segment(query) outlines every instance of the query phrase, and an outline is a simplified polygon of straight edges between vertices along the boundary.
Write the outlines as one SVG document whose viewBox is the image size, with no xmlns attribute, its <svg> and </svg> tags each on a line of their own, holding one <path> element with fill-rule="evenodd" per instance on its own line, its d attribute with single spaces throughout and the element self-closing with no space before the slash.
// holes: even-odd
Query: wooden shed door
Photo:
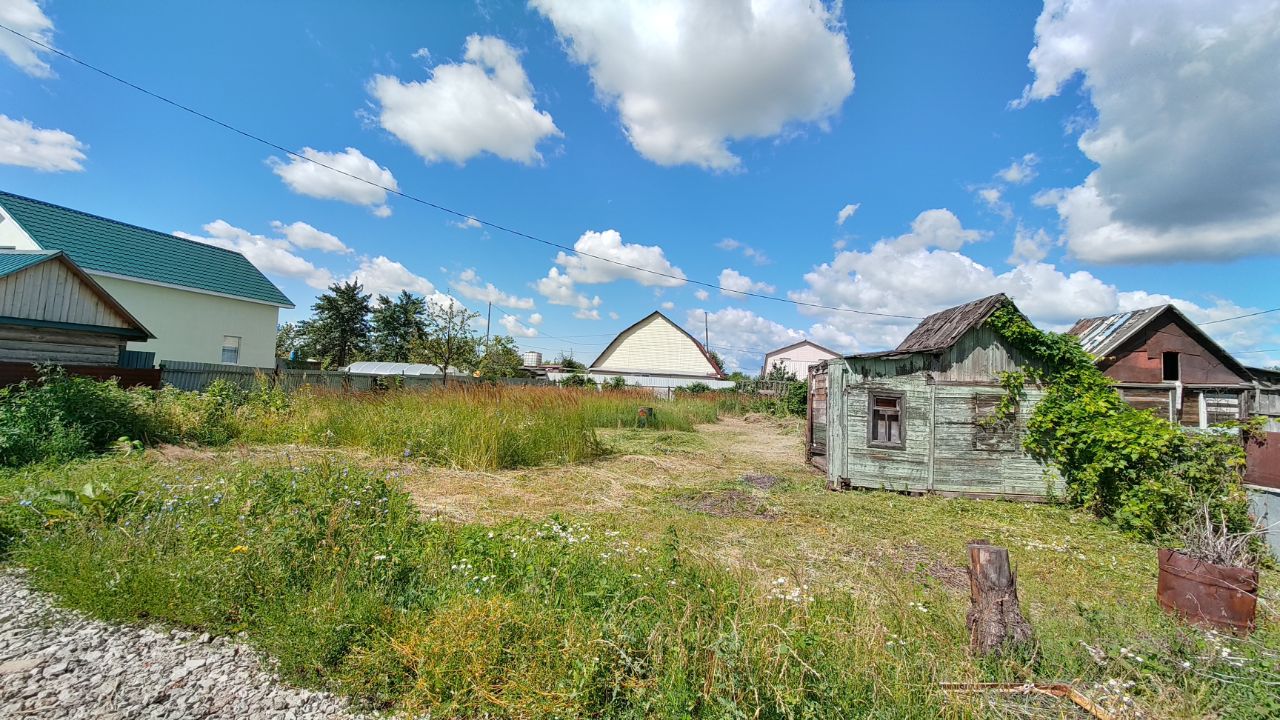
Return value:
<svg viewBox="0 0 1280 720">
<path fill-rule="evenodd" d="M 808 394 L 806 420 L 806 458 L 813 463 L 815 456 L 824 459 L 827 453 L 828 385 L 828 376 L 826 363 L 810 366 L 808 382 Z"/>
</svg>

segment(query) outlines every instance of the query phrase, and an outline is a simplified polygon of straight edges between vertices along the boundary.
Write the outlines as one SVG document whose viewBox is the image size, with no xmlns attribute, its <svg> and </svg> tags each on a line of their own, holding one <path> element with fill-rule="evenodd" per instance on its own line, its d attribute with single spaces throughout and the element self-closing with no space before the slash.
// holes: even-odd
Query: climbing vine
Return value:
<svg viewBox="0 0 1280 720">
<path fill-rule="evenodd" d="M 1200 504 L 1206 503 L 1240 530 L 1248 525 L 1247 507 L 1241 483 L 1246 458 L 1239 434 L 1226 432 L 1188 433 L 1169 421 L 1127 405 L 1074 336 L 1038 330 L 1009 302 L 987 319 L 991 328 L 1030 361 L 1024 371 L 1001 376 L 1006 393 L 995 417 L 1009 419 L 1024 399 L 1026 382 L 1035 382 L 1044 393 L 1028 420 L 1023 446 L 1032 457 L 1055 468 L 1064 477 L 1068 501 L 1145 536 L 1155 537 L 1174 529 Z M 1239 426 L 1247 439 L 1257 427 L 1247 423 Z"/>
</svg>

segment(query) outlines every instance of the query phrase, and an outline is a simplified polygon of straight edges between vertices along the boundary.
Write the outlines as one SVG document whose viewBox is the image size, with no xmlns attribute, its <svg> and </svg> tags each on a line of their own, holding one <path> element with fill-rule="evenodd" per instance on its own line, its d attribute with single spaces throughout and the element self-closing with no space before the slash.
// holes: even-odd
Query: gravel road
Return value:
<svg viewBox="0 0 1280 720">
<path fill-rule="evenodd" d="M 283 684 L 254 650 L 240 643 L 182 631 L 112 625 L 92 620 L 78 613 L 54 607 L 50 597 L 29 588 L 19 573 L 0 572 L 0 718 L 79 719 L 277 718 L 293 720 L 346 719 L 366 717 L 350 711 L 345 701 L 332 695 L 293 688 Z"/>
</svg>

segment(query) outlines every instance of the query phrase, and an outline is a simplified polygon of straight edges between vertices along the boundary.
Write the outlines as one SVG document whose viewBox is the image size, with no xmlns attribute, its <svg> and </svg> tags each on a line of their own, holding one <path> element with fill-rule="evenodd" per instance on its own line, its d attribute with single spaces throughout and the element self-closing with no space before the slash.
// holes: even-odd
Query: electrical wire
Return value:
<svg viewBox="0 0 1280 720">
<path fill-rule="evenodd" d="M 301 161 L 309 163 L 391 194 L 467 221 L 473 221 L 489 228 L 577 255 L 637 271 L 708 288 L 760 299 L 823 310 L 897 319 L 919 320 L 921 317 L 823 305 L 760 293 L 727 289 L 715 283 L 693 279 L 680 275 L 642 267 L 586 252 L 510 227 L 474 216 L 353 174 L 301 154 L 263 137 L 230 124 L 130 81 L 0 23 L 0 28 L 32 44 L 168 105 L 193 115 L 233 133 L 261 144 Z"/>
<path fill-rule="evenodd" d="M 1280 311 L 1280 308 L 1272 308 L 1274 309 L 1265 310 L 1241 315 L 1215 320 L 1198 323 L 1201 326 L 1208 325 L 1232 321 Z"/>
</svg>

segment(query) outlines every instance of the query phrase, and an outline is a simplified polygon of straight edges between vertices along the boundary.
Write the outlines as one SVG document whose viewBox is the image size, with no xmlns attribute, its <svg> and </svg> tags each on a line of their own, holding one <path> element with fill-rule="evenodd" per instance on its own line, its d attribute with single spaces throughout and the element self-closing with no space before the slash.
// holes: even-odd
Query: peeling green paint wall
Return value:
<svg viewBox="0 0 1280 720">
<path fill-rule="evenodd" d="M 856 358 L 829 361 L 828 480 L 832 488 L 859 487 L 914 492 L 933 492 L 1029 498 L 1040 498 L 1062 491 L 1061 479 L 1026 455 L 1021 446 L 1025 423 L 1042 393 L 1031 385 L 1016 417 L 994 429 L 979 422 L 992 415 L 1004 392 L 999 385 L 1000 372 L 1018 370 L 1027 362 L 985 326 L 970 331 L 948 351 L 937 355 L 907 354 L 876 358 Z M 867 434 L 869 396 L 876 391 L 899 393 L 903 399 L 905 447 L 901 449 L 868 447 Z"/>
</svg>

